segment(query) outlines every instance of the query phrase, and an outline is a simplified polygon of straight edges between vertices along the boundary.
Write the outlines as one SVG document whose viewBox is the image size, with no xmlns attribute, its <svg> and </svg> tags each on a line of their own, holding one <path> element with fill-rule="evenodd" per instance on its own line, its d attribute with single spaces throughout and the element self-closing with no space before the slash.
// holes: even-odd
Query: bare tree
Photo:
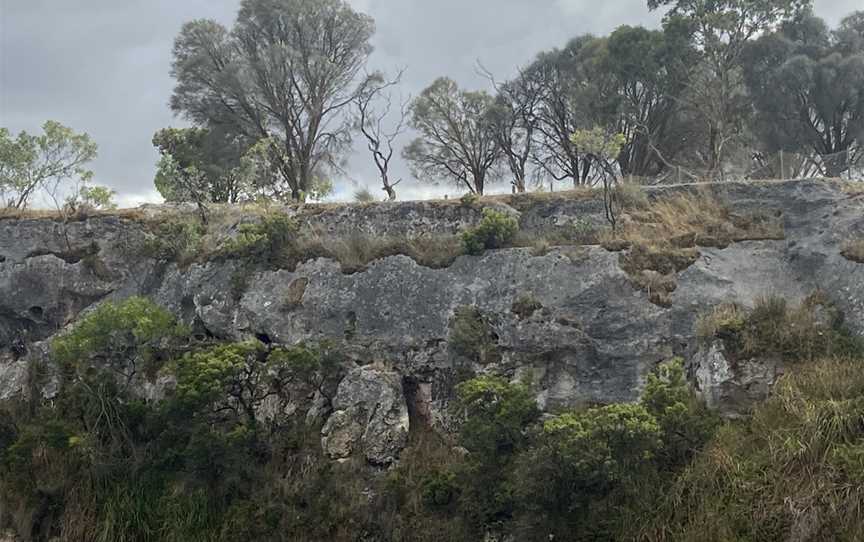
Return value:
<svg viewBox="0 0 864 542">
<path fill-rule="evenodd" d="M 386 192 L 389 201 L 395 201 L 397 197 L 395 188 L 403 179 L 393 182 L 390 178 L 390 164 L 394 154 L 394 143 L 399 136 L 405 132 L 410 100 L 401 101 L 399 112 L 393 112 L 393 96 L 390 90 L 400 82 L 405 69 L 402 69 L 393 80 L 387 80 L 380 74 L 374 74 L 368 78 L 364 90 L 356 95 L 354 104 L 357 111 L 357 126 L 367 143 L 367 147 L 379 172 L 382 183 L 382 190 Z M 384 127 L 392 113 L 398 116 L 390 129 Z"/>
<path fill-rule="evenodd" d="M 582 65 L 598 40 L 591 36 L 584 36 L 572 40 L 563 50 L 555 50 L 541 54 L 534 63 L 525 70 L 524 75 L 539 87 L 542 98 L 537 109 L 536 140 L 532 158 L 540 170 L 550 177 L 558 181 L 570 180 L 575 187 L 592 183 L 592 163 L 590 157 L 582 156 L 570 137 L 585 124 L 583 97 L 580 93 L 585 86 L 585 79 Z"/>
<path fill-rule="evenodd" d="M 411 126 L 421 133 L 402 153 L 418 177 L 433 180 L 448 178 L 473 193 L 482 195 L 491 171 L 500 157 L 500 148 L 496 143 L 489 117 L 489 111 L 494 100 L 488 93 L 460 90 L 455 82 L 447 78 L 439 78 L 416 98 L 411 105 Z"/>
<path fill-rule="evenodd" d="M 480 64 L 478 69 L 491 83 L 496 91 L 495 101 L 490 110 L 490 121 L 493 129 L 492 133 L 513 177 L 511 182 L 514 192 L 520 193 L 525 192 L 529 173 L 529 166 L 536 143 L 535 138 L 538 125 L 538 109 L 543 99 L 543 87 L 538 81 L 522 71 L 514 80 L 501 83 L 497 82 L 493 74 Z"/>
</svg>

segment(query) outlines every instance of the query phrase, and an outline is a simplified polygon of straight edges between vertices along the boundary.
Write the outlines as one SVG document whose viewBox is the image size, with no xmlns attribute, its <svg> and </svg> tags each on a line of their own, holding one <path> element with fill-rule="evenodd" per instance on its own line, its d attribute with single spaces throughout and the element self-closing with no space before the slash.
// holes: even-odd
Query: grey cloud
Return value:
<svg viewBox="0 0 864 542">
<path fill-rule="evenodd" d="M 98 181 L 118 190 L 124 205 L 155 197 L 152 184 L 156 155 L 150 144 L 152 133 L 163 126 L 183 124 L 172 115 L 167 105 L 173 85 L 169 72 L 173 39 L 184 22 L 197 18 L 213 18 L 230 25 L 240 0 L 97 0 L 75 1 L 41 0 L 0 0 L 0 126 L 34 131 L 47 119 L 54 119 L 91 134 L 100 146 L 100 157 L 94 165 Z M 448 75 L 469 88 L 489 86 L 474 70 L 478 60 L 500 77 L 510 76 L 516 67 L 530 61 L 539 51 L 564 44 L 569 38 L 583 33 L 604 34 L 621 24 L 659 25 L 660 14 L 648 12 L 643 0 L 350 0 L 355 7 L 372 15 L 377 21 L 373 67 L 391 70 L 407 66 L 402 92 L 415 95 L 438 76 Z M 361 147 L 349 158 L 347 178 L 338 180 L 337 198 L 349 199 L 356 186 L 367 185 L 377 194 L 375 170 Z M 816 12 L 833 22 L 860 6 L 859 0 L 816 0 Z M 400 186 L 403 197 L 422 197 L 456 193 L 453 187 L 410 184 L 407 180 Z M 404 163 L 396 165 L 396 176 L 410 177 Z"/>
</svg>

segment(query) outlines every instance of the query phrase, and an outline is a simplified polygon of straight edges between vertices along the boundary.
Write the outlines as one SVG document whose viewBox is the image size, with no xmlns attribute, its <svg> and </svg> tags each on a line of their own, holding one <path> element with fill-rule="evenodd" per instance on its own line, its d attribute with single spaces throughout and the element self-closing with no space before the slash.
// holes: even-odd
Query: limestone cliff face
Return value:
<svg viewBox="0 0 864 542">
<path fill-rule="evenodd" d="M 680 274 L 668 308 L 653 304 L 646 293 L 637 289 L 619 265 L 620 255 L 597 246 L 563 247 L 540 251 L 524 248 L 490 251 L 481 256 L 461 256 L 449 267 L 432 270 L 403 255 L 382 258 L 351 274 L 344 274 L 337 261 L 314 259 L 289 269 L 250 268 L 241 261 L 221 259 L 183 266 L 143 256 L 139 248 L 148 233 L 142 219 L 107 216 L 64 224 L 46 219 L 0 220 L 0 398 L 9 398 L 26 389 L 27 360 L 36 357 L 46 340 L 103 300 L 144 294 L 172 311 L 199 333 L 226 340 L 253 338 L 284 344 L 325 340 L 339 341 L 355 371 L 349 371 L 331 408 L 324 410 L 326 447 L 335 458 L 362 449 L 373 462 L 387 463 L 404 442 L 409 410 L 421 421 L 445 430 L 449 423 L 446 407 L 464 371 L 533 378 L 539 404 L 547 410 L 586 403 L 636 400 L 648 372 L 658 363 L 678 354 L 690 360 L 692 381 L 718 406 L 762 393 L 778 371 L 747 366 L 747 375 L 736 375 L 717 348 L 700 349 L 693 328 L 700 313 L 722 302 L 751 305 L 759 295 L 776 294 L 795 301 L 821 288 L 847 315 L 847 324 L 855 333 L 864 333 L 864 267 L 841 257 L 842 243 L 864 233 L 864 199 L 831 182 L 805 181 L 777 183 L 732 183 L 718 188 L 721 197 L 733 212 L 758 211 L 783 222 L 784 240 L 737 242 L 725 248 L 700 248 L 698 260 Z M 454 204 L 388 203 L 369 206 L 325 207 L 315 212 L 286 209 L 307 225 L 344 237 L 359 231 L 375 234 L 453 233 L 479 220 L 479 210 Z M 525 232 L 570 225 L 602 225 L 602 206 L 595 201 L 531 200 L 489 203 L 518 216 Z M 454 315 L 464 306 L 475 307 L 485 326 L 494 356 L 471 356 L 453 345 Z M 239 215 L 223 228 L 228 237 L 245 218 Z M 530 311 L 519 305 L 530 299 Z M 738 393 L 735 386 L 755 389 Z"/>
</svg>

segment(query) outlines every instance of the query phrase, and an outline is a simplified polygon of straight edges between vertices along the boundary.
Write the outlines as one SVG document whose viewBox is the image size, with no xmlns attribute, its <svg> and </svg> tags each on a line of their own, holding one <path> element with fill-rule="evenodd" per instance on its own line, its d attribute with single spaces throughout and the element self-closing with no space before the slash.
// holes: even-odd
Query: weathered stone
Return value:
<svg viewBox="0 0 864 542">
<path fill-rule="evenodd" d="M 394 372 L 371 366 L 355 368 L 347 374 L 340 384 L 333 402 L 334 411 L 322 430 L 322 447 L 331 459 L 346 459 L 356 452 L 362 453 L 370 464 L 385 466 L 394 462 L 407 442 L 409 426 L 409 417 L 400 375 Z"/>
<path fill-rule="evenodd" d="M 758 403 L 767 398 L 773 385 L 782 373 L 782 365 L 775 360 L 769 358 L 740 360 L 730 360 L 725 353 L 722 341 L 716 341 L 699 349 L 692 359 L 696 389 L 704 399 L 709 407 L 717 410 L 726 417 L 736 417 L 747 414 Z"/>
<path fill-rule="evenodd" d="M 648 373 L 659 362 L 679 354 L 704 367 L 697 383 L 714 406 L 734 412 L 761 394 L 777 369 L 764 368 L 764 359 L 725 365 L 700 349 L 693 330 L 700 314 L 723 302 L 752 306 L 759 296 L 776 293 L 796 302 L 821 288 L 846 315 L 846 323 L 854 333 L 864 333 L 864 265 L 848 261 L 840 253 L 845 242 L 864 233 L 863 205 L 834 182 L 801 181 L 777 183 L 727 183 L 714 188 L 736 214 L 760 213 L 782 223 L 785 239 L 740 241 L 723 248 L 700 247 L 696 263 L 676 275 L 677 287 L 669 296 L 669 308 L 655 306 L 619 267 L 619 255 L 598 247 L 552 248 L 540 255 L 529 249 L 508 249 L 461 257 L 445 269 L 427 268 L 402 255 L 376 260 L 359 272 L 344 275 L 338 262 L 322 259 L 308 261 L 291 270 L 276 270 L 220 258 L 183 267 L 154 260 L 136 250 L 147 227 L 136 220 L 102 217 L 64 224 L 51 220 L 0 220 L 0 398 L 20 394 L 23 362 L 37 342 L 47 340 L 100 301 L 144 294 L 167 308 L 202 335 L 227 340 L 256 338 L 279 345 L 327 340 L 338 343 L 348 365 L 384 364 L 374 389 L 386 389 L 399 406 L 409 400 L 420 422 L 446 433 L 455 426 L 448 412 L 457 382 L 479 372 L 515 379 L 530 375 L 541 407 L 551 410 L 589 403 L 636 400 Z M 602 224 L 602 202 L 592 198 L 544 195 L 508 197 L 466 205 L 459 202 L 405 202 L 368 205 L 287 207 L 281 210 L 297 218 L 303 227 L 338 235 L 452 234 L 476 223 L 487 204 L 519 216 L 523 231 Z M 329 418 L 329 447 L 335 456 L 366 452 L 362 441 L 369 427 L 358 407 L 331 405 L 321 397 L 295 405 L 314 424 Z M 462 306 L 472 306 L 487 317 L 496 351 L 495 362 L 482 365 L 457 354 L 447 344 L 453 314 Z M 255 220 L 236 208 L 223 221 L 226 237 L 243 221 Z M 528 297 L 543 308 L 521 316 L 512 312 L 515 301 Z M 143 209 L 145 217 L 190 211 L 168 206 Z M 387 450 L 371 451 L 377 462 L 396 456 L 395 446 L 388 443 Z M 652 197 L 673 191 L 697 189 L 685 187 L 651 189 Z M 343 387 L 368 385 L 355 375 L 345 381 Z M 342 397 L 361 394 L 345 390 Z"/>
</svg>

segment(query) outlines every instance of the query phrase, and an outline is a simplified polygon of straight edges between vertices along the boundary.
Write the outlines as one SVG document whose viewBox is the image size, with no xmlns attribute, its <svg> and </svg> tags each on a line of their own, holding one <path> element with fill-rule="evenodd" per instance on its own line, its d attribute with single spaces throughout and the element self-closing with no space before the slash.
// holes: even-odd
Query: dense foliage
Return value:
<svg viewBox="0 0 864 542">
<path fill-rule="evenodd" d="M 171 107 L 199 126 L 188 134 L 225 134 L 235 148 L 220 156 L 240 157 L 243 150 L 266 143 L 246 173 L 272 197 L 300 199 L 311 193 L 314 182 L 342 158 L 355 131 L 363 135 L 390 200 L 396 197 L 389 174 L 396 140 L 408 122 L 418 134 L 401 152 L 417 178 L 434 182 L 446 180 L 471 193 L 483 194 L 489 184 L 506 178 L 515 192 L 525 192 L 532 180 L 542 186 L 559 181 L 582 187 L 621 177 L 673 177 L 677 179 L 792 178 L 808 175 L 839 176 L 854 169 L 862 157 L 864 27 L 861 12 L 852 13 L 833 29 L 813 14 L 811 0 L 647 0 L 648 8 L 667 10 L 660 30 L 622 25 L 607 36 L 577 35 L 561 47 L 539 53 L 534 61 L 513 71 L 517 76 L 503 82 L 481 67 L 491 84 L 491 91 L 462 88 L 447 76 L 439 77 L 402 109 L 391 130 L 383 122 L 393 105 L 389 90 L 400 82 L 401 74 L 390 81 L 379 73 L 358 77 L 371 54 L 372 21 L 340 0 L 245 0 L 233 30 L 207 20 L 187 24 L 175 42 L 173 76 L 178 80 Z M 189 177 L 207 186 L 215 200 L 224 199 L 221 182 L 203 171 L 221 168 L 222 157 L 187 170 L 182 149 L 177 157 L 167 152 L 159 185 L 166 187 Z M 342 40 L 318 43 L 310 36 L 338 30 Z M 614 136 L 615 145 L 597 147 L 591 134 Z M 316 55 L 329 58 L 337 50 L 345 52 L 327 66 L 312 62 Z M 269 20 L 293 21 L 281 27 Z"/>
<path fill-rule="evenodd" d="M 516 218 L 501 211 L 487 208 L 483 210 L 482 218 L 478 225 L 463 232 L 462 239 L 466 253 L 475 255 L 481 254 L 488 249 L 504 248 L 512 241 L 519 229 L 519 223 Z"/>
<path fill-rule="evenodd" d="M 23 131 L 14 138 L 7 128 L 0 127 L 0 205 L 20 210 L 25 208 L 38 198 L 46 198 L 61 211 L 76 211 L 80 206 L 99 207 L 110 207 L 113 192 L 103 187 L 92 185 L 93 172 L 86 167 L 97 157 L 98 146 L 86 133 L 78 133 L 56 121 L 47 121 L 43 126 L 43 135 L 33 135 Z"/>
</svg>

